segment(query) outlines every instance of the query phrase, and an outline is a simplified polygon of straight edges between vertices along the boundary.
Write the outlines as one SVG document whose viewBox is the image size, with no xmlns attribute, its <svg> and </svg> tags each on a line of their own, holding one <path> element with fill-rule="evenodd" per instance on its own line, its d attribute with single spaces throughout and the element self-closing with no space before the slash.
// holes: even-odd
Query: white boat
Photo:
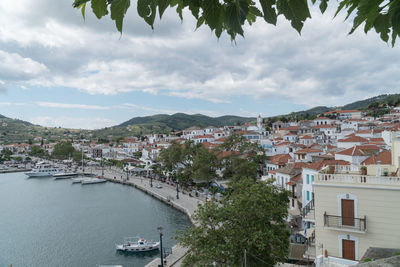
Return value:
<svg viewBox="0 0 400 267">
<path fill-rule="evenodd" d="M 63 172 L 55 174 L 52 176 L 56 179 L 68 179 L 72 177 L 78 176 L 78 174 L 77 173 L 67 172 Z"/>
<path fill-rule="evenodd" d="M 30 172 L 26 172 L 25 174 L 30 177 L 38 177 L 51 176 L 53 175 L 61 172 L 61 169 L 53 166 L 47 163 L 43 162 L 39 162 Z"/>
<path fill-rule="evenodd" d="M 82 185 L 87 184 L 103 183 L 107 181 L 106 179 L 100 178 L 87 178 L 81 181 L 81 183 Z"/>
<path fill-rule="evenodd" d="M 91 178 L 83 177 L 78 177 L 76 178 L 72 178 L 71 181 L 72 179 L 72 184 L 76 183 L 80 183 L 85 180 L 89 179 Z"/>
<path fill-rule="evenodd" d="M 155 250 L 159 249 L 160 242 L 152 241 L 148 241 L 143 238 L 140 238 L 136 237 L 134 238 L 125 238 L 125 242 L 122 244 L 117 244 L 116 246 L 116 250 L 120 251 L 131 252 L 143 252 Z"/>
</svg>

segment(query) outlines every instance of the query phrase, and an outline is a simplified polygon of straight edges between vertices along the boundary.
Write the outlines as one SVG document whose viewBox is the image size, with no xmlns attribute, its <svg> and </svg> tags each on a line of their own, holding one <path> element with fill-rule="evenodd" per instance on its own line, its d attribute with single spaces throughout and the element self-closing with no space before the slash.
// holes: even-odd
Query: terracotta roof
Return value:
<svg viewBox="0 0 400 267">
<path fill-rule="evenodd" d="M 305 136 L 301 136 L 300 139 L 314 139 L 310 136 L 306 135 Z"/>
<path fill-rule="evenodd" d="M 290 145 L 290 142 L 283 142 L 281 143 L 273 145 L 276 147 L 281 146 Z"/>
<path fill-rule="evenodd" d="M 376 155 L 374 155 L 368 158 L 361 163 L 363 165 L 377 165 L 379 160 L 380 162 L 378 163 L 385 165 L 391 165 L 392 163 L 392 158 L 391 151 L 383 151 L 381 152 L 380 152 Z"/>
<path fill-rule="evenodd" d="M 369 140 L 372 142 L 384 142 L 384 139 L 382 138 L 370 138 Z"/>
<path fill-rule="evenodd" d="M 274 164 L 284 164 L 286 163 L 291 159 L 293 158 L 288 154 L 278 154 L 276 155 L 275 155 L 269 158 L 269 163 Z"/>
<path fill-rule="evenodd" d="M 325 117 L 319 117 L 314 120 L 331 120 L 329 118 Z"/>
<path fill-rule="evenodd" d="M 291 178 L 291 181 L 293 181 L 297 182 L 301 180 L 302 178 L 302 174 L 300 173 L 296 176 Z"/>
<path fill-rule="evenodd" d="M 304 148 L 306 149 L 297 150 L 299 151 L 294 152 L 294 154 L 299 154 L 314 153 L 318 153 L 323 151 L 319 149 L 308 148 Z"/>
<path fill-rule="evenodd" d="M 370 134 L 371 132 L 371 130 L 359 130 L 361 131 L 357 131 L 356 134 L 366 134 L 364 133 Z"/>
<path fill-rule="evenodd" d="M 320 170 L 326 166 L 341 165 L 350 165 L 349 162 L 342 160 L 323 160 L 316 162 L 312 163 L 305 167 L 303 168 L 306 168 L 316 170 Z"/>
<path fill-rule="evenodd" d="M 367 142 L 368 140 L 362 137 L 357 136 L 353 135 L 354 136 L 351 136 L 345 139 L 341 139 L 337 141 L 340 142 L 361 142 L 359 143 L 363 142 Z"/>
<path fill-rule="evenodd" d="M 374 145 L 366 145 L 362 146 L 355 146 L 341 151 L 336 153 L 336 154 L 354 156 L 368 156 L 367 152 L 369 151 L 373 151 L 374 150 L 379 151 L 380 148 Z"/>
<path fill-rule="evenodd" d="M 316 125 L 311 128 L 317 129 L 326 128 L 337 128 L 335 126 L 331 125 Z"/>
</svg>

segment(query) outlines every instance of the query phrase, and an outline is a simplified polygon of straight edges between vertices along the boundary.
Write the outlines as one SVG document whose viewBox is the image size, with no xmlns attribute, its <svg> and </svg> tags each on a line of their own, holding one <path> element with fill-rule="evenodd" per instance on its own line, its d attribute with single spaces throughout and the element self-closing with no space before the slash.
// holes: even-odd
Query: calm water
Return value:
<svg viewBox="0 0 400 267">
<path fill-rule="evenodd" d="M 160 225 L 164 227 L 164 234 L 163 243 L 167 247 L 171 247 L 177 242 L 171 238 L 179 231 L 184 229 L 191 224 L 185 215 L 132 187 L 112 183 L 85 185 L 76 184 L 72 185 L 70 179 L 56 180 L 52 178 L 35 178 L 27 179 L 25 175 L 21 173 L 13 174 L 0 174 L 0 266 L 8 266 L 11 262 L 14 267 L 48 266 L 89 267 L 98 264 L 120 264 L 125 267 L 132 266 L 143 266 L 159 255 L 159 252 L 149 252 L 145 254 L 127 254 L 116 252 L 115 244 L 123 241 L 124 237 L 140 235 L 148 239 L 159 240 L 159 235 L 157 229 Z"/>
</svg>

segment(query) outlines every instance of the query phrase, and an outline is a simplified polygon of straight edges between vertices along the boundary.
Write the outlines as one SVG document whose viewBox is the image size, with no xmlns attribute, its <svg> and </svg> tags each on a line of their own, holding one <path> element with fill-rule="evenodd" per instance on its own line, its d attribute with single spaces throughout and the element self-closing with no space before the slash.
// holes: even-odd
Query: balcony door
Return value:
<svg viewBox="0 0 400 267">
<path fill-rule="evenodd" d="M 341 207 L 342 225 L 345 226 L 354 226 L 354 200 L 346 199 L 342 199 L 341 202 Z"/>
<path fill-rule="evenodd" d="M 355 241 L 351 240 L 347 240 L 343 239 L 342 242 L 342 256 L 344 259 L 355 260 Z"/>
</svg>

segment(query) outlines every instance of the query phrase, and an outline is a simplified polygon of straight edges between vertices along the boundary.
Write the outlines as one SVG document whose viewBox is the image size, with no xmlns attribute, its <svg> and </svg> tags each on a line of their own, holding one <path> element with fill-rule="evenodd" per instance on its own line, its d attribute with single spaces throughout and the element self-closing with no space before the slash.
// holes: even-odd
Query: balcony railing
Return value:
<svg viewBox="0 0 400 267">
<path fill-rule="evenodd" d="M 400 186 L 400 177 L 380 176 L 357 175 L 353 174 L 318 174 L 316 182 L 321 183 L 343 183 L 347 184 L 370 185 L 383 185 L 396 186 Z"/>
<path fill-rule="evenodd" d="M 336 228 L 342 230 L 348 230 L 365 232 L 366 230 L 366 216 L 363 217 L 365 218 L 342 217 L 343 216 L 328 215 L 325 211 L 324 216 L 324 225 L 325 227 Z"/>
<path fill-rule="evenodd" d="M 305 217 L 310 211 L 314 209 L 314 199 L 312 199 L 312 200 L 308 202 L 306 206 L 303 208 L 302 213 L 303 217 Z"/>
</svg>

